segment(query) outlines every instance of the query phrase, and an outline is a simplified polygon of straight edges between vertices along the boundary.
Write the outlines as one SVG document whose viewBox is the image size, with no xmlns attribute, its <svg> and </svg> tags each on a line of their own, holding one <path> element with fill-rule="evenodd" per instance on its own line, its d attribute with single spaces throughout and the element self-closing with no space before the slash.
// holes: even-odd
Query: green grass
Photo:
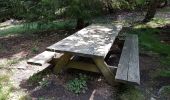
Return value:
<svg viewBox="0 0 170 100">
<path fill-rule="evenodd" d="M 170 77 L 170 70 L 160 70 L 159 75 L 159 76 L 164 77 Z"/>
<path fill-rule="evenodd" d="M 159 37 L 155 34 L 161 31 L 160 30 L 152 28 L 141 28 L 139 29 L 134 29 L 130 32 L 128 33 L 137 34 L 138 34 L 139 38 L 139 41 L 140 47 L 144 48 L 145 50 L 149 50 L 154 52 L 158 52 L 157 53 L 169 56 L 170 54 L 170 45 L 162 43 L 161 42 L 158 38 Z"/>
<path fill-rule="evenodd" d="M 31 50 L 32 53 L 37 53 L 39 50 L 39 48 L 37 47 L 33 47 Z"/>
<path fill-rule="evenodd" d="M 9 95 L 12 91 L 13 89 L 11 85 L 9 83 L 9 77 L 6 75 L 1 75 L 0 78 L 0 100 L 7 100 Z"/>
<path fill-rule="evenodd" d="M 139 42 L 141 50 L 150 51 L 158 53 L 160 57 L 160 62 L 162 67 L 155 72 L 156 74 L 158 74 L 153 76 L 160 77 L 158 76 L 166 77 L 170 77 L 170 68 L 165 66 L 170 66 L 170 45 L 165 43 L 162 43 L 159 38 L 159 35 L 155 34 L 161 32 L 161 31 L 165 31 L 166 30 L 161 30 L 155 27 L 151 26 L 154 24 L 158 24 L 158 26 L 156 27 L 162 27 L 162 24 L 164 27 L 164 23 L 170 23 L 165 20 L 161 19 L 155 19 L 148 23 L 153 23 L 151 24 L 142 24 L 134 26 L 130 32 L 129 30 L 129 33 L 136 34 L 138 34 L 139 38 Z"/>
<path fill-rule="evenodd" d="M 9 26 L 5 28 L 3 27 L 2 29 L 1 27 L 0 36 L 4 36 L 16 34 L 28 34 L 40 32 L 47 31 L 55 30 L 59 30 L 72 29 L 75 25 L 75 21 L 73 20 L 64 20 L 66 21 L 61 20 L 60 21 L 48 22 L 49 23 L 40 22 L 24 23 L 22 24 Z"/>
<path fill-rule="evenodd" d="M 122 85 L 119 85 L 118 91 L 119 89 L 118 94 L 118 99 L 121 100 L 145 100 L 144 96 L 140 90 L 140 89 L 134 86 L 130 85 L 120 84 Z"/>
</svg>

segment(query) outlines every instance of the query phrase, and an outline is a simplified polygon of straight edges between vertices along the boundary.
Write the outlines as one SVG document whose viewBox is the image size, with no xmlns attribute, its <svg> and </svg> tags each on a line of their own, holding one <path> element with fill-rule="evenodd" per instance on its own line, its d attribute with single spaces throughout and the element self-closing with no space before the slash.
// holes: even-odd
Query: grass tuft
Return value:
<svg viewBox="0 0 170 100">
<path fill-rule="evenodd" d="M 118 90 L 119 90 L 118 93 L 118 99 L 123 100 L 144 100 L 145 99 L 144 96 L 140 90 L 140 89 L 134 86 L 130 85 L 120 84 Z"/>
</svg>

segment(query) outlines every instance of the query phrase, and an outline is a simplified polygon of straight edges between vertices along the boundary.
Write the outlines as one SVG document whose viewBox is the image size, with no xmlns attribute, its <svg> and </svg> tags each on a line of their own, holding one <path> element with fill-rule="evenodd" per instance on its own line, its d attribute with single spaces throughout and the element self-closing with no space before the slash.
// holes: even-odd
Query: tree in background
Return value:
<svg viewBox="0 0 170 100">
<path fill-rule="evenodd" d="M 70 17 L 74 18 L 78 21 L 77 22 L 76 28 L 78 29 L 82 29 L 81 28 L 85 27 L 85 20 L 89 19 L 95 16 L 100 14 L 102 10 L 103 6 L 102 8 L 102 2 L 99 0 L 65 0 L 68 2 L 65 2 L 66 14 L 67 15 Z"/>
<path fill-rule="evenodd" d="M 156 15 L 156 10 L 160 2 L 158 1 L 160 0 L 150 0 L 149 3 L 148 10 L 147 8 L 147 13 L 143 21 L 144 22 L 149 22 L 153 17 L 154 19 L 155 13 Z"/>
</svg>

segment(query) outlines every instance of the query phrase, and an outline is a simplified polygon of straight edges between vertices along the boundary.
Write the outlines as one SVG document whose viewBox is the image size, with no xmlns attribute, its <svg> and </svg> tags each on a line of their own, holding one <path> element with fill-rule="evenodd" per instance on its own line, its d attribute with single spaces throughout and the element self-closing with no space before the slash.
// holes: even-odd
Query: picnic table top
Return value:
<svg viewBox="0 0 170 100">
<path fill-rule="evenodd" d="M 110 49 L 115 39 L 119 32 L 122 28 L 122 26 L 120 25 L 110 25 L 104 24 L 106 25 L 100 24 L 93 24 L 89 26 L 85 28 L 84 28 L 81 30 L 70 36 L 48 47 L 47 46 L 47 50 L 58 52 L 63 52 L 72 53 L 76 55 L 90 57 L 98 56 L 99 57 L 105 57 Z"/>
</svg>

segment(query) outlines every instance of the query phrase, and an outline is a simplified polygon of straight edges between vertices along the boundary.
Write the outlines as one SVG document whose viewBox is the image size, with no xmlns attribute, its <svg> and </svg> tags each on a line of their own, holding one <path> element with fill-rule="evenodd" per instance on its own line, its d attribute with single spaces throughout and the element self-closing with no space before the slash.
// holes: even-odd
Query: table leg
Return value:
<svg viewBox="0 0 170 100">
<path fill-rule="evenodd" d="M 66 66 L 68 62 L 69 62 L 71 57 L 73 56 L 67 53 L 64 53 L 59 59 L 56 64 L 53 70 L 55 71 L 53 72 L 57 74 L 61 72 L 62 68 L 62 67 Z"/>
<path fill-rule="evenodd" d="M 101 72 L 104 76 L 110 85 L 115 85 L 116 84 L 115 79 L 115 75 L 113 73 L 108 67 L 104 60 L 104 58 L 100 57 L 95 57 L 97 58 L 93 58 L 93 59 L 97 66 L 100 70 Z"/>
</svg>

